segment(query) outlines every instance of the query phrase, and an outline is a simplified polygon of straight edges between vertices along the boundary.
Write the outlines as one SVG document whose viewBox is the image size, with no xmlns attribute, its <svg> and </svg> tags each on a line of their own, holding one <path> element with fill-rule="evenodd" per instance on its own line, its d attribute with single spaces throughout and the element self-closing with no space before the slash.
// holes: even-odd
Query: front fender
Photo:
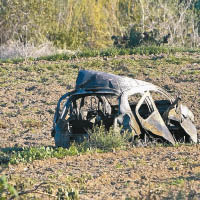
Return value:
<svg viewBox="0 0 200 200">
<path fill-rule="evenodd" d="M 55 133 L 54 138 L 56 147 L 58 147 L 69 148 L 70 144 L 70 137 L 68 129 L 66 120 L 60 119 L 59 118 L 55 126 Z"/>
</svg>

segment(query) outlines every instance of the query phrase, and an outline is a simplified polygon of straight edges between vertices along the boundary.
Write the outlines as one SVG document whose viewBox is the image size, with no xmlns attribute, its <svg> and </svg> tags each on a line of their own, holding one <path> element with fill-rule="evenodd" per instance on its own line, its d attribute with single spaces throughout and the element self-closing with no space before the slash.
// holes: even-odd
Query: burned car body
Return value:
<svg viewBox="0 0 200 200">
<path fill-rule="evenodd" d="M 76 82 L 75 90 L 67 93 L 60 98 L 58 102 L 54 118 L 52 133 L 53 138 L 54 137 L 56 146 L 69 147 L 71 141 L 81 142 L 88 137 L 88 130 L 93 128 L 94 126 L 103 124 L 108 131 L 113 125 L 115 130 L 120 126 L 122 132 L 127 131 L 132 133 L 134 139 L 135 136 L 142 138 L 146 135 L 163 140 L 174 145 L 177 142 L 197 142 L 197 130 L 193 123 L 194 121 L 194 115 L 186 106 L 182 105 L 179 98 L 175 99 L 164 90 L 159 87 L 147 82 L 126 77 L 100 72 L 88 70 L 80 70 Z M 61 102 L 65 102 L 63 108 L 60 110 Z"/>
</svg>

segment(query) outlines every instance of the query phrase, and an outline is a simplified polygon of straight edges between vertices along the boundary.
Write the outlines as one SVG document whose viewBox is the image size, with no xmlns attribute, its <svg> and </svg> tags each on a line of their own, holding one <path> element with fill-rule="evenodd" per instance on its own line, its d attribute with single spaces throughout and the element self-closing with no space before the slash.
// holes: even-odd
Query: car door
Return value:
<svg viewBox="0 0 200 200">
<path fill-rule="evenodd" d="M 157 109 L 153 99 L 152 98 L 149 92 L 145 92 L 145 93 L 139 101 L 136 107 L 136 115 L 142 126 L 145 130 L 149 131 L 154 134 L 159 136 L 162 137 L 168 141 L 173 144 L 175 144 L 174 138 L 165 124 L 160 114 Z"/>
</svg>

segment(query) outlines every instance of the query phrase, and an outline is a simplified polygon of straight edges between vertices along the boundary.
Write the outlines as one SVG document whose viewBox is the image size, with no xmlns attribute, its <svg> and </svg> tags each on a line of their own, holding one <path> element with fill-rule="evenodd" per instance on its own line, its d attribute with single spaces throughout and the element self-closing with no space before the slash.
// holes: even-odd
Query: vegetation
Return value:
<svg viewBox="0 0 200 200">
<path fill-rule="evenodd" d="M 177 144 L 173 147 L 163 145 L 136 147 L 127 148 L 128 135 L 122 135 L 111 130 L 107 134 L 102 127 L 93 129 L 89 140 L 85 140 L 81 145 L 73 144 L 69 149 L 55 148 L 50 133 L 54 111 L 58 98 L 66 92 L 74 88 L 75 80 L 79 69 L 99 70 L 152 82 L 166 89 L 175 96 L 178 91 L 185 102 L 195 114 L 197 127 L 199 131 L 200 102 L 198 98 L 200 74 L 199 66 L 200 62 L 198 55 L 200 51 L 200 0 L 61 0 L 11 0 L 0 0 L 0 7 L 0 111 L 0 133 L 1 137 L 0 144 L 0 199 L 76 199 L 83 198 L 94 199 L 101 198 L 150 199 L 199 199 L 199 178 L 199 144 L 190 146 Z"/>
<path fill-rule="evenodd" d="M 80 145 L 81 149 L 83 149 L 88 150 L 86 149 L 101 151 L 99 152 L 104 152 L 111 151 L 117 149 L 123 149 L 123 148 L 128 146 L 128 140 L 130 135 L 127 133 L 123 135 L 118 131 L 115 131 L 112 129 L 111 128 L 109 132 L 106 132 L 103 126 L 99 126 L 101 127 L 95 127 L 93 131 L 93 132 L 90 133 L 89 139 L 84 141 L 83 144 Z"/>
<path fill-rule="evenodd" d="M 14 199 L 17 194 L 19 199 L 81 199 L 85 198 L 94 199 L 108 197 L 115 197 L 131 199 L 161 199 L 199 199 L 199 144 L 193 145 L 176 145 L 175 147 L 162 145 L 142 146 L 138 142 L 137 147 L 127 147 L 127 141 L 130 137 L 124 137 L 112 131 L 106 134 L 102 126 L 91 133 L 90 140 L 78 145 L 72 144 L 70 149 L 57 148 L 53 147 L 54 141 L 50 134 L 55 107 L 60 96 L 74 88 L 76 77 L 79 69 L 99 70 L 149 81 L 166 89 L 174 95 L 180 92 L 184 103 L 190 107 L 195 115 L 196 123 L 199 134 L 199 118 L 200 114 L 198 97 L 200 72 L 199 67 L 200 60 L 198 56 L 200 49 L 174 48 L 168 48 L 164 46 L 145 46 L 133 48 L 112 48 L 101 50 L 84 49 L 73 54 L 69 53 L 35 59 L 13 59 L 1 61 L 0 73 L 1 95 L 0 104 L 1 111 L 0 122 L 0 133 L 1 137 L 0 144 L 0 171 L 2 175 L 0 183 L 0 199 Z M 10 188 L 14 188 L 16 192 L 13 192 Z"/>
<path fill-rule="evenodd" d="M 0 199 L 2 200 L 6 199 L 5 200 L 9 197 L 15 198 L 13 197 L 18 197 L 18 194 L 14 187 L 10 184 L 8 182 L 6 176 L 1 176 L 0 179 Z"/>
<path fill-rule="evenodd" d="M 101 153 L 106 152 L 111 152 L 117 150 L 127 149 L 129 147 L 137 145 L 138 141 L 131 142 L 131 137 L 132 137 L 130 133 L 125 133 L 121 134 L 120 131 L 116 131 L 113 129 L 107 132 L 103 126 L 98 127 L 94 127 L 93 131 L 91 131 L 89 135 L 89 139 L 85 139 L 84 143 L 79 144 L 73 143 L 68 150 L 59 146 L 58 148 L 52 147 L 41 147 L 9 148 L 1 149 L 0 154 L 0 164 L 12 164 L 27 163 L 31 163 L 35 160 L 44 160 L 50 158 L 56 158 L 61 159 L 67 156 L 74 156 L 87 153 L 92 153 L 97 152 Z M 147 146 L 158 146 L 167 147 L 170 145 L 162 144 L 157 144 L 153 142 Z M 176 147 L 178 147 L 182 144 L 176 144 Z M 145 142 L 142 146 L 146 146 Z"/>
<path fill-rule="evenodd" d="M 35 58 L 31 58 L 31 57 L 27 59 L 20 58 L 6 59 L 0 59 L 0 64 L 3 63 L 11 63 L 16 64 L 24 62 L 25 60 L 34 61 L 38 61 L 43 60 L 50 61 L 71 60 L 79 58 L 83 58 L 102 57 L 113 57 L 123 55 L 152 55 L 165 54 L 172 55 L 175 53 L 182 53 L 186 52 L 191 53 L 199 53 L 200 49 L 198 48 L 173 48 L 161 46 L 162 47 L 156 46 L 139 46 L 141 47 L 129 48 L 108 48 L 100 50 L 96 49 L 83 49 L 83 50 L 73 54 L 69 53 L 53 54 L 55 55 L 42 56 Z"/>
<path fill-rule="evenodd" d="M 105 0 L 84 0 L 80 1 L 72 0 L 67 1 L 63 0 L 54 1 L 50 0 L 44 1 L 36 0 L 15 0 L 11 1 L 3 0 L 0 3 L 0 44 L 5 44 L 9 45 L 11 41 L 20 43 L 27 47 L 31 45 L 36 46 L 50 41 L 55 46 L 61 48 L 73 49 L 82 48 L 103 48 L 111 46 L 113 43 L 112 36 L 119 37 L 123 36 L 129 40 L 128 46 L 136 46 L 142 44 L 148 45 L 151 44 L 157 45 L 161 43 L 164 37 L 169 34 L 168 44 L 172 46 L 199 47 L 200 31 L 199 17 L 200 9 L 200 0 L 171 0 L 167 1 L 163 0 Z M 143 42 L 138 42 L 143 38 Z M 20 46 L 17 43 L 15 47 Z"/>
<path fill-rule="evenodd" d="M 0 164 L 13 164 L 33 162 L 35 160 L 41 160 L 45 159 L 52 158 L 52 157 L 61 159 L 67 156 L 72 156 L 87 153 L 85 152 L 89 152 L 91 153 L 95 151 L 102 152 L 112 151 L 114 149 L 121 149 L 127 146 L 128 145 L 127 140 L 128 142 L 128 135 L 122 135 L 118 132 L 111 130 L 108 132 L 105 131 L 104 127 L 100 126 L 102 127 L 96 127 L 90 135 L 90 139 L 89 140 L 85 140 L 82 144 L 78 145 L 79 144 L 72 144 L 72 145 L 69 149 L 48 147 L 41 147 L 19 148 L 10 148 L 2 149 L 0 153 Z"/>
<path fill-rule="evenodd" d="M 2 164 L 12 164 L 25 163 L 32 162 L 35 160 L 41 160 L 53 157 L 61 159 L 62 158 L 66 156 L 78 155 L 78 154 L 82 152 L 79 152 L 77 147 L 73 145 L 68 149 L 59 148 L 47 147 L 40 147 L 20 148 L 14 148 L 2 149 L 0 162 Z"/>
<path fill-rule="evenodd" d="M 60 185 L 56 188 L 57 190 L 56 195 L 52 195 L 52 190 L 53 186 L 55 187 L 53 183 L 43 182 L 37 185 L 36 184 L 34 188 L 28 190 L 26 189 L 26 185 L 24 182 L 20 182 L 19 179 L 14 186 L 12 184 L 8 183 L 7 177 L 4 175 L 0 177 L 0 199 L 2 200 L 10 199 L 14 199 L 18 198 L 21 199 L 20 196 L 26 195 L 33 192 L 36 193 L 38 192 L 39 194 L 38 188 L 43 187 L 46 185 L 46 193 L 44 193 L 42 194 L 49 197 L 53 197 L 59 200 L 65 199 L 70 200 L 78 200 L 79 198 L 78 191 L 75 189 L 70 187 L 70 182 L 65 185 L 65 187 Z M 15 190 L 18 189 L 19 191 Z"/>
</svg>

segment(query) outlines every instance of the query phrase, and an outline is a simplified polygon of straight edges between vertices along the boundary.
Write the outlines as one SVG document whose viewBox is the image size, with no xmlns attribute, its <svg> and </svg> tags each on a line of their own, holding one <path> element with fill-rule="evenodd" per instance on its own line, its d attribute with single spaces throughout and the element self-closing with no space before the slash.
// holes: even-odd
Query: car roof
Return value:
<svg viewBox="0 0 200 200">
<path fill-rule="evenodd" d="M 86 92 L 105 93 L 109 93 L 109 92 L 113 93 L 120 94 L 126 91 L 131 90 L 138 88 L 145 88 L 145 90 L 152 88 L 160 88 L 150 83 L 140 80 L 134 79 L 127 77 L 121 76 L 103 72 L 90 70 L 80 70 L 76 81 L 75 93 L 79 93 L 81 90 L 83 93 L 83 89 Z"/>
</svg>

